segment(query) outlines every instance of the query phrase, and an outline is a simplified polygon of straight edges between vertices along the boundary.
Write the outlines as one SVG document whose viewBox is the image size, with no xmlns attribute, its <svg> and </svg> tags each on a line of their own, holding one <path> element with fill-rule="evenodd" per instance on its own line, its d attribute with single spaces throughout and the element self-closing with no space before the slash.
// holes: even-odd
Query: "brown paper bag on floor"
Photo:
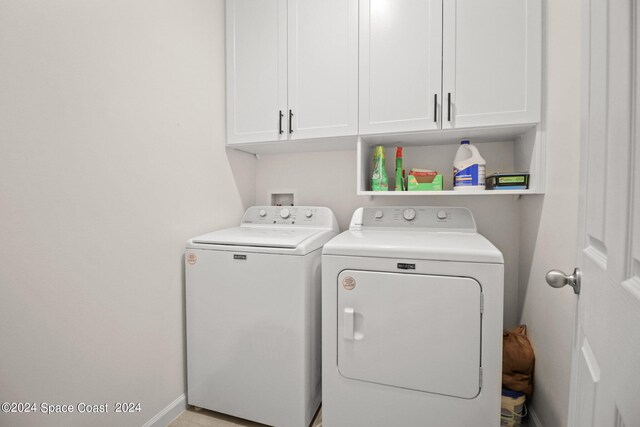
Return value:
<svg viewBox="0 0 640 427">
<path fill-rule="evenodd" d="M 533 391 L 533 378 L 535 359 L 533 348 L 526 334 L 526 325 L 521 325 L 511 330 L 503 333 L 503 366 L 502 381 L 503 387 L 516 391 L 524 392 L 530 400 Z"/>
</svg>

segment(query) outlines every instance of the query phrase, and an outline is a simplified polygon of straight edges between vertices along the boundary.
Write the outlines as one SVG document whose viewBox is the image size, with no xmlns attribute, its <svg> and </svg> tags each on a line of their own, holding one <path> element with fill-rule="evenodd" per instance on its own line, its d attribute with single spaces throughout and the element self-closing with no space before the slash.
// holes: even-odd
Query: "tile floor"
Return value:
<svg viewBox="0 0 640 427">
<path fill-rule="evenodd" d="M 233 427 L 237 426 L 248 427 L 265 427 L 265 425 L 238 418 L 206 410 L 196 410 L 190 407 L 167 426 L 169 427 Z M 322 427 L 322 410 L 320 409 L 313 422 L 311 427 Z M 527 427 L 528 423 L 524 421 L 520 427 Z"/>
<path fill-rule="evenodd" d="M 188 409 L 166 427 L 233 427 L 237 426 L 248 427 L 265 427 L 265 425 L 242 419 L 219 413 L 206 410 L 196 410 L 192 407 L 188 407 Z M 311 427 L 321 427 L 322 423 L 321 408 L 313 421 Z"/>
</svg>

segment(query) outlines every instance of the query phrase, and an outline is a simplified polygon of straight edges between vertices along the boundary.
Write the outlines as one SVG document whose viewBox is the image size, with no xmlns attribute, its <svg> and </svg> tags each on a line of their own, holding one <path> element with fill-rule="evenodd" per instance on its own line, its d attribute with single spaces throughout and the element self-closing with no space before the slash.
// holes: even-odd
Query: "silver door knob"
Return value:
<svg viewBox="0 0 640 427">
<path fill-rule="evenodd" d="M 551 287 L 558 288 L 568 285 L 572 287 L 575 294 L 580 294 L 581 277 L 581 273 L 579 269 L 575 268 L 572 275 L 567 275 L 563 272 L 559 270 L 552 270 L 547 273 L 545 277 L 546 281 Z"/>
</svg>

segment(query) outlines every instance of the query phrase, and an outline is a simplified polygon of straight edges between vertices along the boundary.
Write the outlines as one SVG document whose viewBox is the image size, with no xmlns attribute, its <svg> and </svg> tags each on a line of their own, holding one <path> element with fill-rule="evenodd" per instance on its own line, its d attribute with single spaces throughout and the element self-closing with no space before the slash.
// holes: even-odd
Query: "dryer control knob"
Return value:
<svg viewBox="0 0 640 427">
<path fill-rule="evenodd" d="M 313 216 L 313 212 L 310 210 L 308 208 L 305 212 L 305 217 L 307 218 L 311 218 Z"/>
<path fill-rule="evenodd" d="M 383 216 L 383 211 L 381 210 L 377 210 L 375 213 L 375 218 L 377 219 L 381 219 Z"/>
<path fill-rule="evenodd" d="M 266 210 L 262 209 L 259 212 L 259 216 L 262 217 L 266 217 L 267 214 Z"/>
<path fill-rule="evenodd" d="M 447 218 L 447 212 L 441 210 L 437 212 L 437 217 L 438 219 L 443 220 Z"/>
<path fill-rule="evenodd" d="M 416 213 L 414 209 L 408 208 L 403 211 L 403 216 L 405 220 L 410 221 L 415 219 L 416 215 Z"/>
<path fill-rule="evenodd" d="M 289 218 L 290 214 L 290 210 L 288 208 L 284 208 L 280 210 L 280 214 L 281 218 L 285 219 Z"/>
</svg>

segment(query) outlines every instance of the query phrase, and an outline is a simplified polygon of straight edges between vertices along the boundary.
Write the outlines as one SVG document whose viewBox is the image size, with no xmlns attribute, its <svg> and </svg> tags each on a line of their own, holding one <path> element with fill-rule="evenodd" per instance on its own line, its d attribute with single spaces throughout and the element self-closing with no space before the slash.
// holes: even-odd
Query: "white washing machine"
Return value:
<svg viewBox="0 0 640 427">
<path fill-rule="evenodd" d="M 248 208 L 239 227 L 221 230 L 190 239 L 185 253 L 188 391 L 187 402 L 192 405 L 275 426 L 308 427 L 321 401 L 320 350 L 321 337 L 320 306 L 321 280 L 321 247 L 339 232 L 337 222 L 331 210 L 323 207 L 266 207 Z"/>
<path fill-rule="evenodd" d="M 427 207 L 380 207 L 359 209 L 354 213 L 349 229 L 326 244 L 323 250 L 322 281 L 323 326 L 322 331 L 323 427 L 421 426 L 436 427 L 491 427 L 500 426 L 503 294 L 503 257 L 499 250 L 478 232 L 471 212 L 465 208 Z"/>
</svg>

